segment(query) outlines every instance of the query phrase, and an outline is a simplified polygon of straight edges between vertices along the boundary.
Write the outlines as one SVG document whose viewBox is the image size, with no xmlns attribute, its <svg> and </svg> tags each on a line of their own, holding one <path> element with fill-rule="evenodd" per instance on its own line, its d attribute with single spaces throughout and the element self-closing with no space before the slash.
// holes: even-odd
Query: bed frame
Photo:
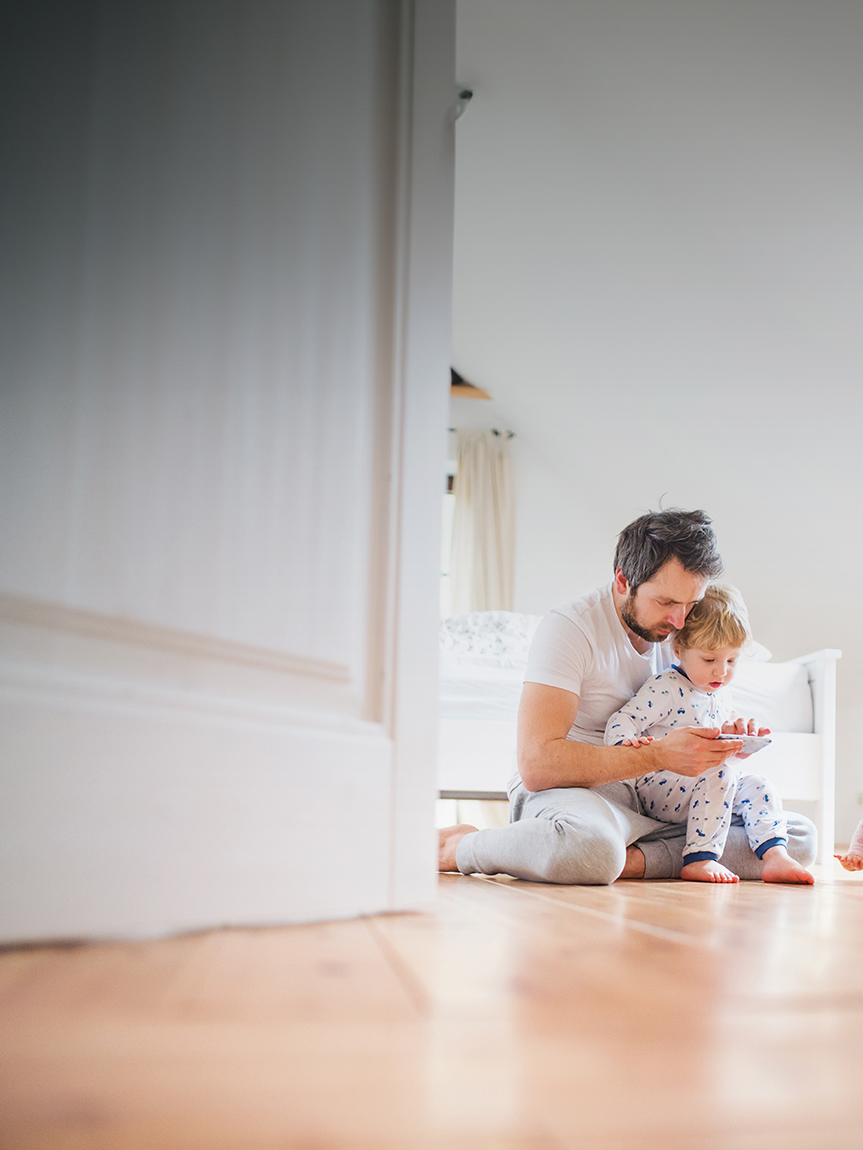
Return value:
<svg viewBox="0 0 863 1150">
<path fill-rule="evenodd" d="M 784 804 L 792 809 L 795 801 L 815 804 L 814 820 L 818 831 L 818 863 L 830 862 L 834 847 L 836 664 L 842 651 L 826 649 L 788 661 L 806 666 L 813 703 L 813 731 L 799 733 L 773 732 L 771 745 L 758 753 L 758 773 L 763 773 L 776 781 Z M 439 726 L 438 786 L 441 799 L 507 799 L 506 785 L 514 770 L 516 741 L 516 721 L 441 719 Z"/>
</svg>

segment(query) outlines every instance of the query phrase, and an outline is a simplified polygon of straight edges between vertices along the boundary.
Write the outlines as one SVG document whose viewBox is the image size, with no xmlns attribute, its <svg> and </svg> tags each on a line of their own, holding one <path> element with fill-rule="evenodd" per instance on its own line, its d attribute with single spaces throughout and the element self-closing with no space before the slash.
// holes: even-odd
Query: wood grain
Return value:
<svg viewBox="0 0 863 1150">
<path fill-rule="evenodd" d="M 551 887 L 508 880 L 442 875 L 438 902 L 426 912 L 283 928 L 215 931 L 142 943 L 20 949 L 0 952 L 0 1147 L 4 1150 L 324 1150 L 628 1150 L 634 1143 L 647 1150 L 795 1150 L 843 1150 L 859 1141 L 863 983 L 863 879 L 824 869 L 815 888 L 622 882 L 606 888 Z"/>
</svg>

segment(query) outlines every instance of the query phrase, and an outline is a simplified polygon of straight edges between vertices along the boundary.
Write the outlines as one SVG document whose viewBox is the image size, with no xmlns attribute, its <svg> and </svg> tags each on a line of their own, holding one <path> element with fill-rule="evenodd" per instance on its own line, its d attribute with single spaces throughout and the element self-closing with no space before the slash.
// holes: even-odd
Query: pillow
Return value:
<svg viewBox="0 0 863 1150">
<path fill-rule="evenodd" d="M 503 665 L 513 666 L 526 662 L 530 643 L 542 616 L 502 611 L 488 611 L 456 615 L 441 621 L 440 632 L 440 652 L 445 655 L 464 657 L 496 657 L 507 662 Z"/>
<path fill-rule="evenodd" d="M 765 646 L 753 640 L 742 652 L 742 658 L 753 662 L 769 662 L 772 658 L 772 653 Z"/>
<path fill-rule="evenodd" d="M 811 732 L 813 728 L 813 704 L 807 669 L 804 665 L 792 662 L 778 663 L 747 661 L 741 660 L 730 688 L 736 713 L 744 718 L 754 717 L 759 726 L 765 726 L 776 732 Z"/>
</svg>

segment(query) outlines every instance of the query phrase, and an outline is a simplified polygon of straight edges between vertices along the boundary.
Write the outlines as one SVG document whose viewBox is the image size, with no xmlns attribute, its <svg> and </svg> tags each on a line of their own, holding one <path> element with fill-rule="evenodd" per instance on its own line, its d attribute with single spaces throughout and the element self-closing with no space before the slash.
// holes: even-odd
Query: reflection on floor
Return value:
<svg viewBox="0 0 863 1150">
<path fill-rule="evenodd" d="M 454 875 L 442 877 L 438 903 L 426 912 L 294 927 L 219 931 L 146 943 L 13 950 L 0 954 L 0 1145 L 5 1150 L 508 1150 L 732 1150 L 846 1150 L 860 1144 L 863 1089 L 863 880 L 837 869 L 819 874 L 815 888 L 621 882 L 607 888 L 564 888 Z"/>
</svg>

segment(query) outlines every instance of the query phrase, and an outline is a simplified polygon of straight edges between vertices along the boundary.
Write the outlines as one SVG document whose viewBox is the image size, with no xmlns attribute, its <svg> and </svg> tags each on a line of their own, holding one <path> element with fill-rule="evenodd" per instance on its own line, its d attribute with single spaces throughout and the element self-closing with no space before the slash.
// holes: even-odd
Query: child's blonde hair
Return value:
<svg viewBox="0 0 863 1150">
<path fill-rule="evenodd" d="M 724 646 L 743 648 L 750 644 L 752 639 L 746 607 L 737 589 L 730 585 L 709 584 L 702 599 L 693 606 L 682 629 L 675 634 L 673 642 L 676 647 L 712 651 Z"/>
</svg>

